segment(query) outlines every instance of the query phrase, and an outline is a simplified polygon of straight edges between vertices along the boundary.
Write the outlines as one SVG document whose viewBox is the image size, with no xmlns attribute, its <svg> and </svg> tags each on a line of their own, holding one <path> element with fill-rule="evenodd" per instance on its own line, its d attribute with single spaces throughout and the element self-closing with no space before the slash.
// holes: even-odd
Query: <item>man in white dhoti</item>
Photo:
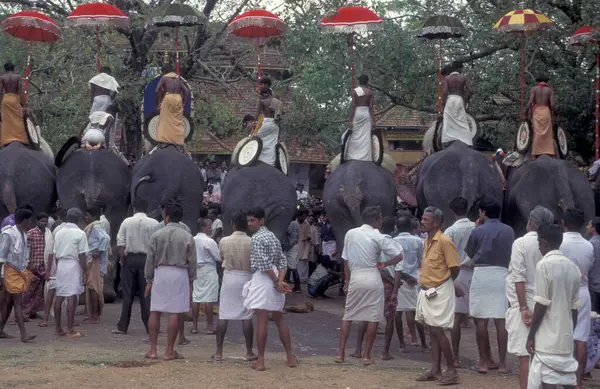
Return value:
<svg viewBox="0 0 600 389">
<path fill-rule="evenodd" d="M 579 366 L 577 373 L 578 382 L 578 386 L 581 386 L 587 359 L 587 346 L 590 330 L 591 299 L 588 286 L 589 274 L 595 260 L 595 257 L 593 245 L 583 237 L 580 232 L 584 229 L 585 219 L 584 212 L 578 209 L 573 208 L 571 209 L 566 209 L 563 214 L 563 226 L 565 231 L 560 249 L 566 257 L 576 264 L 582 274 L 579 291 L 579 299 L 581 304 L 578 310 L 577 324 L 573 336 L 575 343 L 575 353 Z"/>
<path fill-rule="evenodd" d="M 432 368 L 427 372 L 419 375 L 415 380 L 420 381 L 434 381 L 439 379 L 440 385 L 451 385 L 461 383 L 456 369 L 451 346 L 443 330 L 453 328 L 455 309 L 455 296 L 460 297 L 465 293 L 454 282 L 460 272 L 460 260 L 455 247 L 450 238 L 441 232 L 443 217 L 442 211 L 434 207 L 427 207 L 424 211 L 421 221 L 422 232 L 427 233 L 419 282 L 420 288 L 416 311 L 416 320 L 430 327 L 432 351 Z M 447 364 L 446 374 L 442 377 L 441 364 L 441 358 L 443 354 Z"/>
<path fill-rule="evenodd" d="M 245 307 L 242 294 L 244 285 L 251 280 L 252 276 L 250 259 L 251 255 L 251 238 L 246 234 L 247 226 L 246 214 L 236 212 L 231 216 L 233 233 L 229 236 L 222 238 L 219 245 L 222 261 L 222 265 L 224 270 L 219 302 L 219 320 L 217 330 L 217 349 L 212 358 L 215 362 L 223 360 L 223 346 L 229 320 L 242 321 L 246 350 L 245 361 L 253 361 L 258 358 L 253 352 L 253 332 L 252 311 Z"/>
<path fill-rule="evenodd" d="M 479 354 L 479 361 L 470 369 L 483 374 L 497 368 L 500 374 L 510 374 L 505 362 L 506 358 L 508 334 L 506 328 L 505 320 L 508 303 L 506 296 L 506 281 L 508 265 L 510 261 L 512 245 L 515 238 L 512 228 L 500 222 L 501 205 L 492 200 L 484 198 L 480 201 L 479 210 L 479 221 L 483 224 L 473 230 L 465 248 L 465 252 L 472 260 L 474 267 L 472 282 L 470 288 L 469 314 L 475 320 L 477 342 Z M 489 319 L 493 319 L 496 328 L 499 357 L 498 365 L 494 362 L 491 353 L 487 324 Z"/>
<path fill-rule="evenodd" d="M 388 266 L 395 265 L 402 260 L 402 246 L 392 239 L 381 234 L 378 230 L 382 228 L 382 216 L 381 209 L 376 206 L 369 206 L 364 209 L 361 215 L 364 224 L 360 227 L 352 229 L 346 233 L 342 256 L 344 263 L 345 282 L 344 291 L 347 295 L 340 333 L 340 348 L 334 362 L 339 363 L 344 362 L 346 344 L 353 321 L 368 322 L 365 351 L 362 361 L 364 365 L 372 365 L 371 351 L 376 335 L 377 323 L 384 320 L 384 287 L 381 275 L 381 270 Z M 396 300 L 398 291 L 396 285 L 392 291 L 392 299 Z M 391 259 L 379 263 L 381 253 Z"/>
<path fill-rule="evenodd" d="M 345 161 L 350 160 L 373 161 L 372 156 L 371 132 L 374 125 L 373 92 L 368 86 L 369 80 L 368 76 L 364 74 L 358 77 L 359 86 L 352 91 L 352 102 L 350 118 L 348 126 L 348 133 L 346 143 Z"/>
<path fill-rule="evenodd" d="M 207 320 L 206 327 L 206 335 L 212 335 L 216 334 L 213 323 L 214 314 L 213 309 L 214 303 L 218 302 L 219 292 L 219 279 L 216 268 L 217 263 L 221 262 L 220 252 L 217 243 L 210 237 L 212 233 L 212 221 L 207 218 L 201 218 L 198 222 L 198 233 L 194 238 L 196 249 L 196 259 L 197 267 L 196 278 L 193 283 L 192 310 L 193 327 L 191 333 L 198 334 L 198 320 L 201 303 L 203 305 Z"/>
<path fill-rule="evenodd" d="M 265 115 L 261 126 L 256 135 L 262 140 L 262 149 L 258 160 L 275 167 L 276 153 L 276 146 L 278 142 L 279 134 L 279 127 L 283 114 L 283 103 L 273 96 L 271 89 L 265 85 L 260 93 L 261 98 L 260 103 L 260 114 Z"/>
<path fill-rule="evenodd" d="M 530 358 L 525 346 L 531 323 L 533 304 L 536 265 L 543 258 L 539 249 L 538 236 L 537 232 L 542 225 L 554 223 L 554 218 L 552 212 L 546 208 L 537 205 L 530 213 L 527 225 L 527 234 L 515 240 L 513 244 L 506 282 L 506 294 L 510 305 L 506 313 L 506 327 L 508 334 L 508 352 L 519 357 L 520 389 L 527 389 L 527 382 Z"/>
<path fill-rule="evenodd" d="M 538 230 L 539 249 L 543 257 L 536 266 L 534 296 L 535 305 L 526 347 L 531 356 L 527 388 L 532 389 L 541 388 L 545 389 L 556 388 L 558 384 L 567 389 L 575 388 L 577 381 L 576 373 L 578 364 L 573 355 L 573 332 L 578 320 L 578 309 L 581 303 L 579 299 L 580 280 L 582 275 L 577 266 L 559 251 L 563 237 L 561 229 L 558 225 L 543 225 Z M 589 317 L 585 320 L 590 321 Z"/>
<path fill-rule="evenodd" d="M 90 115 L 96 112 L 102 111 L 106 111 L 108 107 L 112 104 L 118 92 L 119 85 L 115 78 L 110 75 L 111 71 L 109 67 L 102 67 L 99 74 L 88 81 L 88 85 L 90 90 L 92 101 L 92 107 L 90 111 Z"/>
<path fill-rule="evenodd" d="M 463 66 L 462 63 L 453 63 L 450 69 L 451 73 L 444 78 L 443 85 L 443 100 L 442 104 L 444 108 L 443 115 L 442 132 L 441 141 L 444 146 L 454 141 L 460 141 L 469 146 L 473 146 L 472 136 L 465 108 L 468 104 L 472 94 L 468 80 L 465 76 L 461 74 Z"/>
<path fill-rule="evenodd" d="M 266 346 L 269 314 L 276 325 L 287 357 L 287 367 L 297 367 L 297 359 L 292 350 L 290 333 L 283 316 L 283 309 L 285 302 L 285 294 L 291 291 L 289 285 L 284 282 L 287 267 L 286 260 L 281 248 L 281 244 L 277 237 L 265 227 L 265 211 L 259 207 L 254 207 L 247 214 L 247 221 L 249 229 L 253 234 L 251 240 L 251 264 L 252 278 L 244 286 L 243 290 L 244 304 L 246 308 L 255 311 L 257 318 L 257 335 L 258 359 L 250 366 L 256 371 L 265 371 L 264 355 Z"/>
<path fill-rule="evenodd" d="M 84 292 L 84 283 L 83 276 L 87 261 L 88 243 L 87 234 L 79 228 L 78 224 L 83 220 L 83 214 L 78 208 L 72 208 L 67 211 L 66 224 L 56 233 L 53 252 L 56 265 L 56 300 L 54 304 L 54 311 L 57 335 L 65 335 L 61 325 L 62 303 L 67 298 L 67 336 L 70 338 L 78 338 L 82 335 L 74 329 L 75 312 L 78 296 Z"/>
<path fill-rule="evenodd" d="M 473 275 L 473 266 L 471 260 L 465 252 L 465 248 L 475 224 L 467 217 L 468 209 L 468 201 L 462 197 L 456 197 L 451 202 L 449 206 L 456 222 L 444 232 L 453 242 L 455 246 L 461 262 L 461 266 L 459 274 L 455 281 L 456 285 L 460 287 L 464 292 L 464 296 L 456 298 L 454 325 L 451 334 L 451 338 L 455 364 L 457 368 L 460 367 L 460 352 L 459 354 L 462 327 L 463 321 L 468 323 L 469 317 L 469 291 Z"/>
</svg>

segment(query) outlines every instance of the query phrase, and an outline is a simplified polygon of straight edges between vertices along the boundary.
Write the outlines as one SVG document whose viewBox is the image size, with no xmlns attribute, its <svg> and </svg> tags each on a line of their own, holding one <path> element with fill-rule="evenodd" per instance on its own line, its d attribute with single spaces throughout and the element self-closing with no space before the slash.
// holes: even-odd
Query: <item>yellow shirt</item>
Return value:
<svg viewBox="0 0 600 389">
<path fill-rule="evenodd" d="M 455 267 L 460 267 L 460 259 L 455 246 L 451 239 L 439 230 L 431 239 L 428 238 L 425 243 L 420 279 L 420 285 L 424 288 L 428 289 L 437 287 L 447 281 L 451 276 L 450 268 Z"/>
</svg>

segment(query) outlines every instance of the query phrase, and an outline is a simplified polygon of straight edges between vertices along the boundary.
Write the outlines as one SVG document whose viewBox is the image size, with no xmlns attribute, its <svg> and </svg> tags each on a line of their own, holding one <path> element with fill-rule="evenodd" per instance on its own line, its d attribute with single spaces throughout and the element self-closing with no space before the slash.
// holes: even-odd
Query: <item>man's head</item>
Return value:
<svg viewBox="0 0 600 389">
<path fill-rule="evenodd" d="M 9 61 L 4 64 L 4 70 L 7 72 L 11 72 L 15 70 L 15 68 L 14 64 L 10 61 Z"/>
<path fill-rule="evenodd" d="M 595 218 L 591 220 L 588 224 L 587 229 L 587 234 L 591 236 L 593 236 L 600 235 L 600 217 L 595 217 Z"/>
<path fill-rule="evenodd" d="M 235 231 L 246 232 L 248 228 L 247 216 L 244 213 L 236 211 L 231 215 L 231 221 L 232 229 L 235 233 Z"/>
<path fill-rule="evenodd" d="M 146 213 L 147 211 L 148 205 L 147 201 L 139 197 L 135 199 L 133 203 L 133 207 L 135 212 L 139 212 Z"/>
<path fill-rule="evenodd" d="M 100 207 L 96 205 L 91 205 L 93 206 L 88 207 L 86 214 L 86 221 L 89 223 L 100 219 L 101 214 L 101 209 Z"/>
<path fill-rule="evenodd" d="M 538 205 L 530 212 L 527 227 L 528 232 L 534 232 L 539 230 L 540 226 L 547 224 L 554 224 L 554 216 L 552 212 L 548 209 L 544 207 Z"/>
<path fill-rule="evenodd" d="M 249 131 L 253 130 L 255 125 L 256 121 L 253 115 L 247 114 L 249 115 L 245 115 L 242 122 L 243 124 L 243 128 Z"/>
<path fill-rule="evenodd" d="M 30 220 L 34 213 L 30 210 L 26 209 L 21 208 L 23 209 L 18 209 L 15 213 L 14 217 L 16 225 L 21 227 L 24 231 L 28 230 L 30 227 Z"/>
<path fill-rule="evenodd" d="M 412 224 L 411 229 L 411 234 L 417 236 L 419 236 L 421 232 L 421 224 L 418 218 L 412 218 L 411 223 Z"/>
<path fill-rule="evenodd" d="M 464 66 L 462 62 L 458 62 L 454 61 L 456 62 L 452 62 L 451 67 L 452 72 L 455 72 L 462 73 L 463 67 Z"/>
<path fill-rule="evenodd" d="M 362 211 L 361 216 L 364 224 L 368 224 L 374 228 L 381 230 L 382 218 L 382 214 L 381 210 L 379 206 L 368 206 Z"/>
<path fill-rule="evenodd" d="M 443 222 L 443 212 L 439 209 L 435 207 L 430 206 L 425 209 L 421 219 L 421 229 L 429 235 L 432 235 L 440 229 Z"/>
<path fill-rule="evenodd" d="M 100 73 L 105 73 L 109 75 L 113 74 L 112 73 L 112 72 L 111 68 L 107 66 L 104 66 L 100 68 Z"/>
<path fill-rule="evenodd" d="M 71 208 L 67 211 L 66 218 L 66 222 L 69 223 L 78 224 L 82 218 L 83 216 L 81 210 L 77 208 Z"/>
<path fill-rule="evenodd" d="M 302 192 L 303 192 L 304 188 L 304 184 L 299 182 L 296 185 L 296 187 L 297 191 Z"/>
<path fill-rule="evenodd" d="M 212 169 L 216 169 L 217 165 L 216 161 L 210 161 L 209 166 Z"/>
<path fill-rule="evenodd" d="M 272 84 L 272 80 L 268 77 L 262 77 L 259 82 L 259 84 L 263 87 L 271 88 Z"/>
<path fill-rule="evenodd" d="M 264 226 L 265 218 L 265 213 L 262 207 L 252 207 L 247 213 L 247 221 L 248 227 L 251 232 L 257 232 L 260 227 Z"/>
<path fill-rule="evenodd" d="M 369 77 L 365 74 L 361 74 L 358 78 L 359 85 L 363 86 L 367 86 L 369 82 Z"/>
<path fill-rule="evenodd" d="M 39 213 L 36 215 L 37 221 L 37 226 L 41 231 L 45 231 L 46 227 L 47 228 L 49 216 L 46 213 L 42 212 L 43 213 Z"/>
<path fill-rule="evenodd" d="M 272 91 L 269 87 L 265 86 L 261 89 L 260 94 L 262 98 L 267 98 L 272 96 Z"/>
<path fill-rule="evenodd" d="M 547 83 L 549 81 L 549 77 L 545 74 L 539 74 L 536 78 L 536 82 L 543 82 Z"/>
<path fill-rule="evenodd" d="M 382 231 L 381 231 L 383 234 L 392 235 L 395 229 L 395 221 L 394 217 L 388 216 L 386 216 L 382 221 L 381 227 Z"/>
<path fill-rule="evenodd" d="M 479 208 L 479 217 L 482 222 L 489 219 L 497 219 L 500 217 L 501 209 L 501 205 L 494 201 L 490 199 L 485 198 L 480 201 Z"/>
<path fill-rule="evenodd" d="M 324 213 L 320 215 L 320 219 L 321 223 L 325 224 L 329 223 L 329 219 L 327 215 L 327 214 Z"/>
<path fill-rule="evenodd" d="M 407 216 L 401 216 L 397 219 L 396 224 L 396 228 L 399 233 L 411 233 L 413 225 L 412 221 L 413 221 L 411 217 Z"/>
<path fill-rule="evenodd" d="M 450 203 L 449 207 L 454 214 L 457 219 L 466 217 L 468 210 L 468 201 L 464 198 L 459 196 L 459 197 L 454 198 Z"/>
<path fill-rule="evenodd" d="M 207 188 L 207 192 L 210 194 L 212 194 L 214 189 L 214 186 L 211 184 L 209 184 Z"/>
<path fill-rule="evenodd" d="M 210 208 L 208 212 L 208 219 L 210 219 L 212 221 L 216 220 L 218 216 L 219 211 L 215 208 Z"/>
<path fill-rule="evenodd" d="M 202 233 L 203 233 L 210 236 L 212 233 L 212 220 L 205 218 L 200 218 L 197 223 L 198 230 Z"/>
<path fill-rule="evenodd" d="M 174 200 L 170 200 L 166 205 L 164 210 L 165 216 L 165 224 L 172 223 L 179 223 L 183 216 L 183 208 L 180 203 Z"/>
<path fill-rule="evenodd" d="M 581 232 L 584 226 L 585 222 L 585 218 L 584 213 L 582 210 L 575 208 L 569 208 L 564 211 L 563 216 L 563 227 L 566 232 Z"/>
<path fill-rule="evenodd" d="M 161 69 L 164 76 L 164 74 L 167 74 L 173 72 L 174 72 L 174 70 L 173 66 L 169 63 L 165 63 L 165 65 L 164 63 Z"/>
<path fill-rule="evenodd" d="M 542 255 L 546 255 L 550 251 L 559 249 L 562 243 L 563 237 L 563 233 L 562 229 L 559 225 L 555 224 L 546 224 L 539 227 L 538 232 L 538 237 L 539 249 Z"/>
<path fill-rule="evenodd" d="M 308 210 L 302 208 L 297 211 L 297 219 L 298 223 L 303 224 L 306 219 L 308 216 Z"/>
</svg>

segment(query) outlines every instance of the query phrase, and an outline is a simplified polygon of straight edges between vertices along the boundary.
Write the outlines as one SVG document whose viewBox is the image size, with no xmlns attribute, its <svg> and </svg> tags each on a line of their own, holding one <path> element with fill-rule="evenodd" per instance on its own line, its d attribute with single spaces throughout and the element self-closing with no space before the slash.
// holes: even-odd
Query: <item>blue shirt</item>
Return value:
<svg viewBox="0 0 600 389">
<path fill-rule="evenodd" d="M 88 260 L 91 260 L 91 252 L 97 249 L 99 253 L 100 269 L 101 275 L 103 276 L 106 274 L 108 265 L 108 250 L 110 243 L 110 238 L 109 236 L 102 226 L 98 224 L 93 226 L 89 234 L 88 239 L 88 245 L 89 249 L 88 256 Z"/>
<path fill-rule="evenodd" d="M 487 219 L 484 224 L 473 229 L 465 248 L 465 252 L 472 260 L 473 266 L 495 266 L 508 268 L 511 257 L 512 245 L 515 239 L 513 228 L 501 223 L 499 219 Z"/>
<path fill-rule="evenodd" d="M 326 223 L 321 226 L 321 240 L 324 242 L 331 241 L 335 241 L 336 239 L 331 226 L 331 225 Z"/>
</svg>

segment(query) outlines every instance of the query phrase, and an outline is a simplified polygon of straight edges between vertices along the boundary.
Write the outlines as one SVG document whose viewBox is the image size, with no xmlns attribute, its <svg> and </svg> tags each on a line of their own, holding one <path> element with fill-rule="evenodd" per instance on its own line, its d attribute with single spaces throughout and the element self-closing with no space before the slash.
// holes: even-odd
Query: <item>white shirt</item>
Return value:
<svg viewBox="0 0 600 389">
<path fill-rule="evenodd" d="M 593 246 L 590 242 L 583 238 L 581 234 L 577 232 L 565 232 L 563 235 L 563 241 L 560 247 L 560 251 L 568 258 L 577 265 L 582 275 L 580 287 L 588 288 L 588 275 L 594 263 L 595 259 Z"/>
<path fill-rule="evenodd" d="M 377 230 L 369 225 L 365 224 L 360 227 L 349 230 L 346 234 L 342 254 L 342 258 L 347 261 L 351 271 L 361 269 L 376 267 L 380 256 L 382 252 L 390 258 L 394 258 L 403 253 L 402 245 L 390 238 L 383 235 Z"/>
<path fill-rule="evenodd" d="M 403 259 L 395 267 L 395 271 L 403 272 L 413 277 L 417 280 L 419 280 L 420 272 L 424 250 L 424 243 L 422 239 L 404 231 L 394 238 L 403 248 Z"/>
<path fill-rule="evenodd" d="M 526 298 L 529 308 L 533 311 L 533 305 L 531 305 L 533 301 L 534 287 L 537 263 L 542 259 L 542 255 L 539 249 L 538 236 L 537 232 L 532 231 L 514 241 L 512 247 L 511 258 L 508 269 L 506 289 L 506 294 L 511 307 L 519 306 L 515 283 L 524 281 L 526 290 Z"/>
<path fill-rule="evenodd" d="M 101 215 L 101 216 L 99 220 L 102 227 L 109 236 L 111 235 L 111 228 L 110 223 L 105 216 L 106 215 Z"/>
<path fill-rule="evenodd" d="M 551 354 L 573 354 L 573 333 L 572 310 L 577 310 L 580 305 L 579 295 L 581 272 L 560 250 L 553 250 L 546 254 L 536 266 L 535 293 L 534 302 L 546 306 L 546 311 L 535 337 L 535 351 Z"/>
<path fill-rule="evenodd" d="M 71 259 L 75 260 L 79 260 L 79 254 L 86 253 L 89 251 L 88 245 L 87 234 L 76 225 L 72 223 L 64 223 L 64 226 L 56 233 L 53 251 L 55 260 Z"/>
<path fill-rule="evenodd" d="M 133 216 L 125 219 L 120 226 L 117 236 L 117 247 L 125 247 L 125 253 L 142 253 L 147 254 L 151 236 L 156 230 L 160 222 L 152 218 L 148 217 L 145 213 L 140 212 L 133 215 Z"/>
<path fill-rule="evenodd" d="M 213 235 L 219 228 L 223 229 L 223 222 L 218 218 L 216 218 L 212 223 L 211 227 Z"/>
<path fill-rule="evenodd" d="M 217 244 L 214 240 L 203 233 L 198 233 L 194 238 L 196 248 L 197 262 L 197 266 L 216 266 L 216 262 L 221 262 L 220 252 L 219 248 Z"/>
<path fill-rule="evenodd" d="M 446 229 L 444 233 L 450 237 L 456 247 L 460 260 L 461 266 L 471 266 L 472 264 L 471 258 L 469 258 L 465 251 L 466 246 L 472 231 L 475 227 L 475 223 L 471 221 L 467 218 L 463 218 L 456 220 L 454 224 Z"/>
<path fill-rule="evenodd" d="M 301 191 L 301 192 L 297 190 L 296 192 L 297 196 L 297 200 L 307 200 L 308 198 L 308 193 L 305 191 Z"/>
</svg>

